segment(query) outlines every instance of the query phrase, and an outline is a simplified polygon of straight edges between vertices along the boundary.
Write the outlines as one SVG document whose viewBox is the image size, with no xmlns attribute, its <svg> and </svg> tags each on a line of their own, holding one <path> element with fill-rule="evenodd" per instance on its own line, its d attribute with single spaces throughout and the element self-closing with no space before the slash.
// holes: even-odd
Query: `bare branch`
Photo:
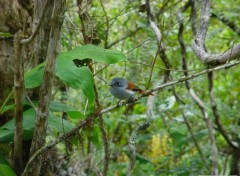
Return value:
<svg viewBox="0 0 240 176">
<path fill-rule="evenodd" d="M 166 87 L 171 86 L 178 83 L 183 82 L 187 81 L 185 80 L 190 80 L 198 77 L 212 71 L 218 71 L 216 70 L 226 69 L 240 64 L 240 61 L 235 62 L 230 64 L 227 64 L 215 67 L 216 68 L 207 69 L 203 71 L 199 72 L 198 73 L 187 76 L 184 76 L 177 80 L 173 81 L 160 85 L 159 85 L 152 89 L 147 91 L 139 96 L 139 98 L 144 96 L 148 95 L 148 94 L 158 90 L 160 90 Z"/>
<path fill-rule="evenodd" d="M 156 24 L 154 23 L 149 0 L 146 0 L 146 5 L 147 17 L 149 24 L 153 31 L 154 31 L 158 46 L 158 48 L 151 66 L 150 76 L 148 82 L 148 87 L 150 84 L 154 67 L 158 54 L 159 54 L 166 68 L 167 68 L 164 73 L 164 78 L 162 82 L 165 83 L 168 81 L 170 74 L 170 64 L 166 54 L 164 45 L 162 41 L 162 35 L 160 30 Z M 136 154 L 135 141 L 138 134 L 141 130 L 145 130 L 150 124 L 152 118 L 153 112 L 153 108 L 155 100 L 155 96 L 149 96 L 148 99 L 147 103 L 146 118 L 145 122 L 143 123 L 138 124 L 136 128 L 133 131 L 129 139 L 130 160 L 126 176 L 130 176 L 135 164 Z M 159 83 L 160 85 L 160 80 Z"/>
<path fill-rule="evenodd" d="M 223 53 L 219 54 L 210 54 L 206 51 L 204 47 L 205 43 L 206 36 L 208 28 L 210 15 L 210 1 L 208 0 L 204 0 L 202 1 L 201 18 L 201 22 L 197 31 L 197 33 L 193 42 L 192 41 L 192 46 L 193 50 L 196 55 L 204 64 L 208 64 L 217 65 L 226 63 L 228 61 L 234 60 L 240 56 L 240 43 L 238 44 L 237 44 L 228 50 Z"/>
</svg>

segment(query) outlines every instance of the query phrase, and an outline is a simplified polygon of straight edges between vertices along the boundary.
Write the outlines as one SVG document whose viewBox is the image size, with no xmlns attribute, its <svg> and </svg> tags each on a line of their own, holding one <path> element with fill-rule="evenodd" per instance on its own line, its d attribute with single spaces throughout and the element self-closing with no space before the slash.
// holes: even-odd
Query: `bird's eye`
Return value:
<svg viewBox="0 0 240 176">
<path fill-rule="evenodd" d="M 119 82 L 114 83 L 118 86 L 119 86 Z"/>
</svg>

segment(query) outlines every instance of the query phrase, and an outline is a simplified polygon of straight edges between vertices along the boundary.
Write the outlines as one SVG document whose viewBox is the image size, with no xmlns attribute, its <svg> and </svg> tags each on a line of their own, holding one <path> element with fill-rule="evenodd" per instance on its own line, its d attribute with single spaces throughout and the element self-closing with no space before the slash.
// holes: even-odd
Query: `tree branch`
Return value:
<svg viewBox="0 0 240 176">
<path fill-rule="evenodd" d="M 228 50 L 223 53 L 219 54 L 210 54 L 206 51 L 204 47 L 205 43 L 206 36 L 209 24 L 210 12 L 210 1 L 208 0 L 203 0 L 202 3 L 201 16 L 200 18 L 201 22 L 198 28 L 197 33 L 193 42 L 192 43 L 192 47 L 195 54 L 204 64 L 217 65 L 223 64 L 227 62 L 235 59 L 239 57 L 240 55 L 240 43 L 238 44 L 237 44 Z"/>
<path fill-rule="evenodd" d="M 60 135 L 60 136 L 50 143 L 41 148 L 37 151 L 32 156 L 27 164 L 27 165 L 24 172 L 26 171 L 33 161 L 35 161 L 37 158 L 38 157 L 57 144 L 62 141 L 76 134 L 77 131 L 82 128 L 87 126 L 88 125 L 92 124 L 92 121 L 100 115 L 110 112 L 127 104 L 127 102 L 126 102 L 119 105 L 115 105 L 102 110 L 99 112 L 97 112 L 87 117 L 86 118 L 86 119 L 80 121 L 74 128 L 67 132 Z M 136 102 L 139 98 L 140 99 L 147 94 L 152 93 L 154 92 L 173 85 L 193 79 L 212 71 L 217 71 L 222 69 L 226 69 L 240 64 L 240 61 L 237 61 L 237 62 L 229 64 L 222 65 L 214 68 L 208 69 L 205 70 L 198 73 L 187 76 L 181 77 L 180 79 L 173 81 L 157 86 L 151 90 L 145 91 L 145 93 L 136 98 L 135 99 Z"/>
<path fill-rule="evenodd" d="M 185 84 L 187 89 L 190 95 L 201 111 L 202 115 L 207 127 L 209 136 L 211 142 L 211 146 L 212 152 L 211 151 L 213 163 L 212 174 L 217 175 L 218 173 L 217 156 L 217 149 L 214 135 L 213 130 L 212 122 L 209 118 L 205 107 L 203 102 L 201 100 L 196 94 L 194 90 L 191 88 L 190 84 L 186 79 Z M 182 13 L 187 9 L 190 4 L 189 3 L 190 1 L 187 3 L 181 8 L 180 9 L 177 14 L 177 18 L 180 26 L 179 25 L 178 40 L 181 47 L 181 53 L 182 67 L 184 71 L 185 69 L 184 75 L 187 76 L 188 76 L 188 69 L 186 59 L 186 48 L 185 44 L 183 40 L 183 31 L 184 27 L 182 17 Z M 201 151 L 199 154 L 201 155 Z M 198 151 L 200 151 L 199 148 Z"/>
</svg>

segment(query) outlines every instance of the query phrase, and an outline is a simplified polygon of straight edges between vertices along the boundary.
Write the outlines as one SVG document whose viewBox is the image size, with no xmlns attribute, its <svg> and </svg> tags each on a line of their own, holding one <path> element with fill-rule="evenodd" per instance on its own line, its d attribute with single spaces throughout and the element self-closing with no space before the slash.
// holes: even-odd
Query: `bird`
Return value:
<svg viewBox="0 0 240 176">
<path fill-rule="evenodd" d="M 112 79 L 109 85 L 110 87 L 110 93 L 116 98 L 122 100 L 129 100 L 133 98 L 133 96 L 136 92 L 140 94 L 144 93 L 145 92 L 133 83 L 128 81 L 127 79 L 123 78 L 121 78 L 117 77 Z M 144 96 L 152 95 L 154 94 L 150 93 L 148 94 L 147 94 Z"/>
</svg>

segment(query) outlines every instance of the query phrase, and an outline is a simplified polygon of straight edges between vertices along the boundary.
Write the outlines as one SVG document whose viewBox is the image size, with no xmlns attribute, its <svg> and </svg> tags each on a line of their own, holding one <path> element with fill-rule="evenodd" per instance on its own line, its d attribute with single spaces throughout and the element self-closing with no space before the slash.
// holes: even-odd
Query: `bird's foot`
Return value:
<svg viewBox="0 0 240 176">
<path fill-rule="evenodd" d="M 122 100 L 119 100 L 117 104 L 117 106 L 118 108 L 122 106 L 123 102 Z"/>
<path fill-rule="evenodd" d="M 135 103 L 135 99 L 134 96 L 131 96 L 127 101 L 127 103 Z"/>
</svg>

